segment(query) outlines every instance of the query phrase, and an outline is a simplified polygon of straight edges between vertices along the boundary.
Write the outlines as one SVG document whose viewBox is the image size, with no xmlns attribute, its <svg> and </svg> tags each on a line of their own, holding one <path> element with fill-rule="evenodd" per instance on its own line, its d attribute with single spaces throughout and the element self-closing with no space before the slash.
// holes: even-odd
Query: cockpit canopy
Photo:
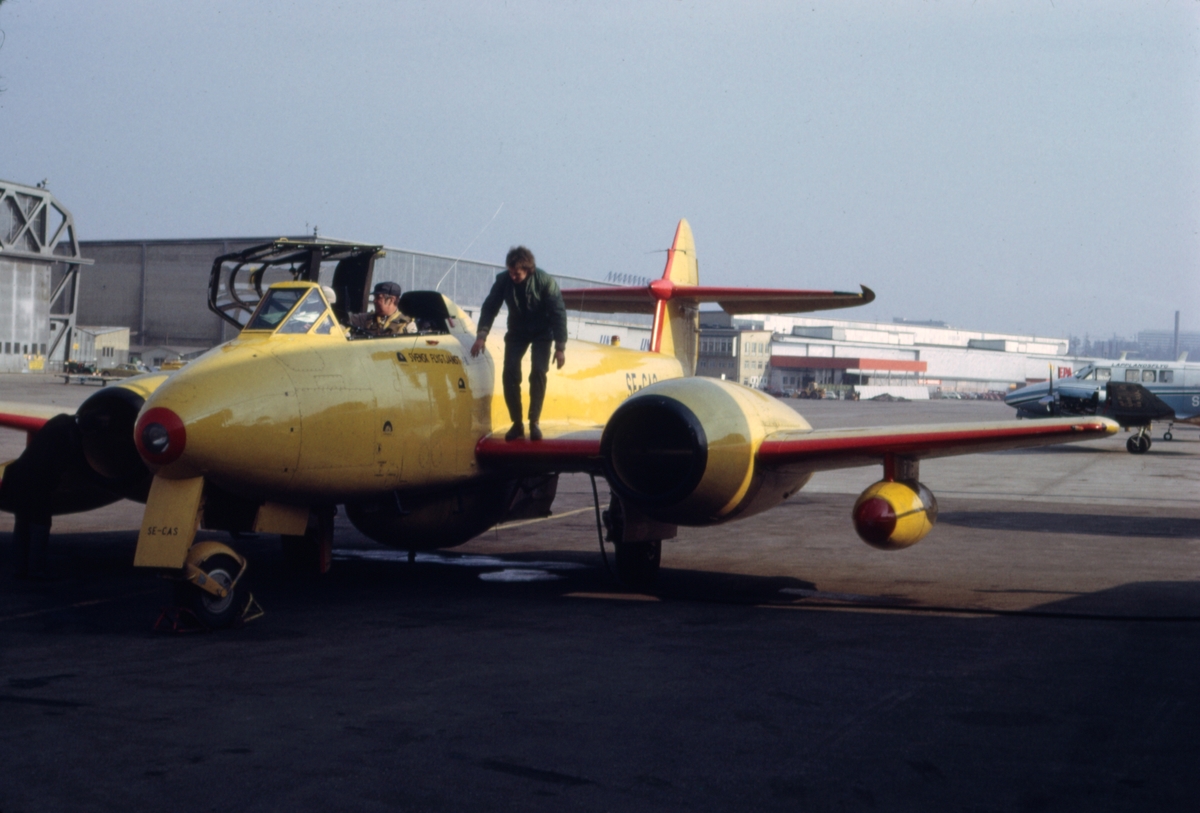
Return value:
<svg viewBox="0 0 1200 813">
<path fill-rule="evenodd" d="M 276 335 L 345 335 L 345 331 L 335 314 L 331 302 L 334 296 L 321 286 L 310 282 L 282 282 L 271 286 L 264 294 L 242 332 L 270 332 Z M 437 291 L 409 291 L 401 296 L 399 306 L 401 312 L 415 321 L 418 334 L 442 334 L 457 330 L 471 330 L 468 325 L 455 322 L 463 317 L 456 305 Z"/>
</svg>

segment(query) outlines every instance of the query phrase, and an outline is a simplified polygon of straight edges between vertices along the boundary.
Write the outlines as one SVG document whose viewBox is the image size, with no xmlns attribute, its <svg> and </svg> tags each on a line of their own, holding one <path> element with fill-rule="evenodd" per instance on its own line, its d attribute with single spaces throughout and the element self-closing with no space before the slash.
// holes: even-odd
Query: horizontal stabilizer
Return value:
<svg viewBox="0 0 1200 813">
<path fill-rule="evenodd" d="M 863 285 L 861 293 L 848 292 L 677 285 L 667 279 L 657 279 L 646 286 L 566 289 L 562 293 L 567 309 L 606 313 L 638 313 L 653 314 L 659 301 L 668 301 L 692 304 L 716 303 L 728 314 L 766 313 L 795 313 L 844 308 L 868 304 L 875 299 L 875 293 Z"/>
</svg>

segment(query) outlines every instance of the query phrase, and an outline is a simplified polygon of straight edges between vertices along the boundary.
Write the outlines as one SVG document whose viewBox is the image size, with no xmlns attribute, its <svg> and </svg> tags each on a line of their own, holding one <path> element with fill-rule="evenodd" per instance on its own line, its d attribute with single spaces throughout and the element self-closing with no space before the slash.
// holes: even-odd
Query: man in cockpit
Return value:
<svg viewBox="0 0 1200 813">
<path fill-rule="evenodd" d="M 400 312 L 398 305 L 402 290 L 399 284 L 386 280 L 375 285 L 372 296 L 375 311 L 355 314 L 350 317 L 350 326 L 353 331 L 372 336 L 386 336 L 418 332 L 414 321 Z"/>
</svg>

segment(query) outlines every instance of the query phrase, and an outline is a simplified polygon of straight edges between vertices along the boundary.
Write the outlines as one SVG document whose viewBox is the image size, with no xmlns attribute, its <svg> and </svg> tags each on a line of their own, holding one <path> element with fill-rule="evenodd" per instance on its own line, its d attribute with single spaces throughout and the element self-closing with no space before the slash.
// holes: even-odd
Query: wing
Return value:
<svg viewBox="0 0 1200 813">
<path fill-rule="evenodd" d="M 22 431 L 31 436 L 41 429 L 50 418 L 62 413 L 62 409 L 37 405 L 14 402 L 0 402 L 0 427 Z"/>
<path fill-rule="evenodd" d="M 880 464 L 890 456 L 914 460 L 1082 441 L 1104 437 L 1119 430 L 1118 425 L 1107 418 L 1067 419 L 822 430 L 783 430 L 766 436 L 755 455 L 758 467 L 801 473 Z M 476 457 L 483 466 L 524 474 L 556 472 L 604 472 L 604 462 L 601 452 L 602 427 L 543 423 L 544 439 L 538 443 L 525 440 L 505 442 L 503 430 L 495 432 L 477 442 Z"/>
<path fill-rule="evenodd" d="M 543 421 L 540 425 L 543 432 L 543 440 L 535 442 L 525 439 L 509 442 L 504 439 L 505 430 L 499 430 L 481 439 L 476 445 L 476 457 L 482 466 L 515 474 L 528 474 L 578 472 L 602 473 L 603 463 L 600 453 L 600 443 L 603 427 Z"/>
<path fill-rule="evenodd" d="M 762 313 L 794 313 L 843 308 L 864 305 L 874 300 L 875 293 L 863 285 L 861 293 L 780 289 L 765 289 L 678 285 L 667 279 L 658 279 L 643 287 L 625 287 L 566 289 L 561 292 L 568 309 L 607 313 L 640 313 L 653 314 L 659 301 L 672 301 L 692 303 L 717 303 L 729 314 Z"/>
<path fill-rule="evenodd" d="M 1078 418 L 969 424 L 954 424 L 804 431 L 789 430 L 772 433 L 764 439 L 756 454 L 757 463 L 765 467 L 811 472 L 869 465 L 885 461 L 890 456 L 914 460 L 1080 441 L 1104 437 L 1118 431 L 1119 427 L 1113 420 L 1094 418 Z"/>
</svg>

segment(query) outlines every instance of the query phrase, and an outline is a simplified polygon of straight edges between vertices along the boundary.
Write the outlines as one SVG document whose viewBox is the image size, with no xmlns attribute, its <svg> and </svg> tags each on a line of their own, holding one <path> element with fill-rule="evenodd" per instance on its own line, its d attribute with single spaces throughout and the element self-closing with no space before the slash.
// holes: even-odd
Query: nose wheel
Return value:
<svg viewBox="0 0 1200 813">
<path fill-rule="evenodd" d="M 1164 432 L 1163 439 L 1165 441 L 1173 441 L 1173 435 L 1172 431 L 1173 427 L 1173 423 L 1169 423 L 1167 430 Z"/>
<path fill-rule="evenodd" d="M 221 553 L 209 557 L 194 566 L 200 573 L 194 574 L 194 578 L 179 583 L 177 587 L 176 600 L 179 605 L 192 611 L 200 622 L 210 629 L 219 629 L 229 626 L 241 615 L 249 599 L 245 582 L 241 579 L 244 569 L 244 563 L 239 563 L 233 556 Z M 213 591 L 211 585 L 219 585 L 220 591 Z"/>
</svg>

